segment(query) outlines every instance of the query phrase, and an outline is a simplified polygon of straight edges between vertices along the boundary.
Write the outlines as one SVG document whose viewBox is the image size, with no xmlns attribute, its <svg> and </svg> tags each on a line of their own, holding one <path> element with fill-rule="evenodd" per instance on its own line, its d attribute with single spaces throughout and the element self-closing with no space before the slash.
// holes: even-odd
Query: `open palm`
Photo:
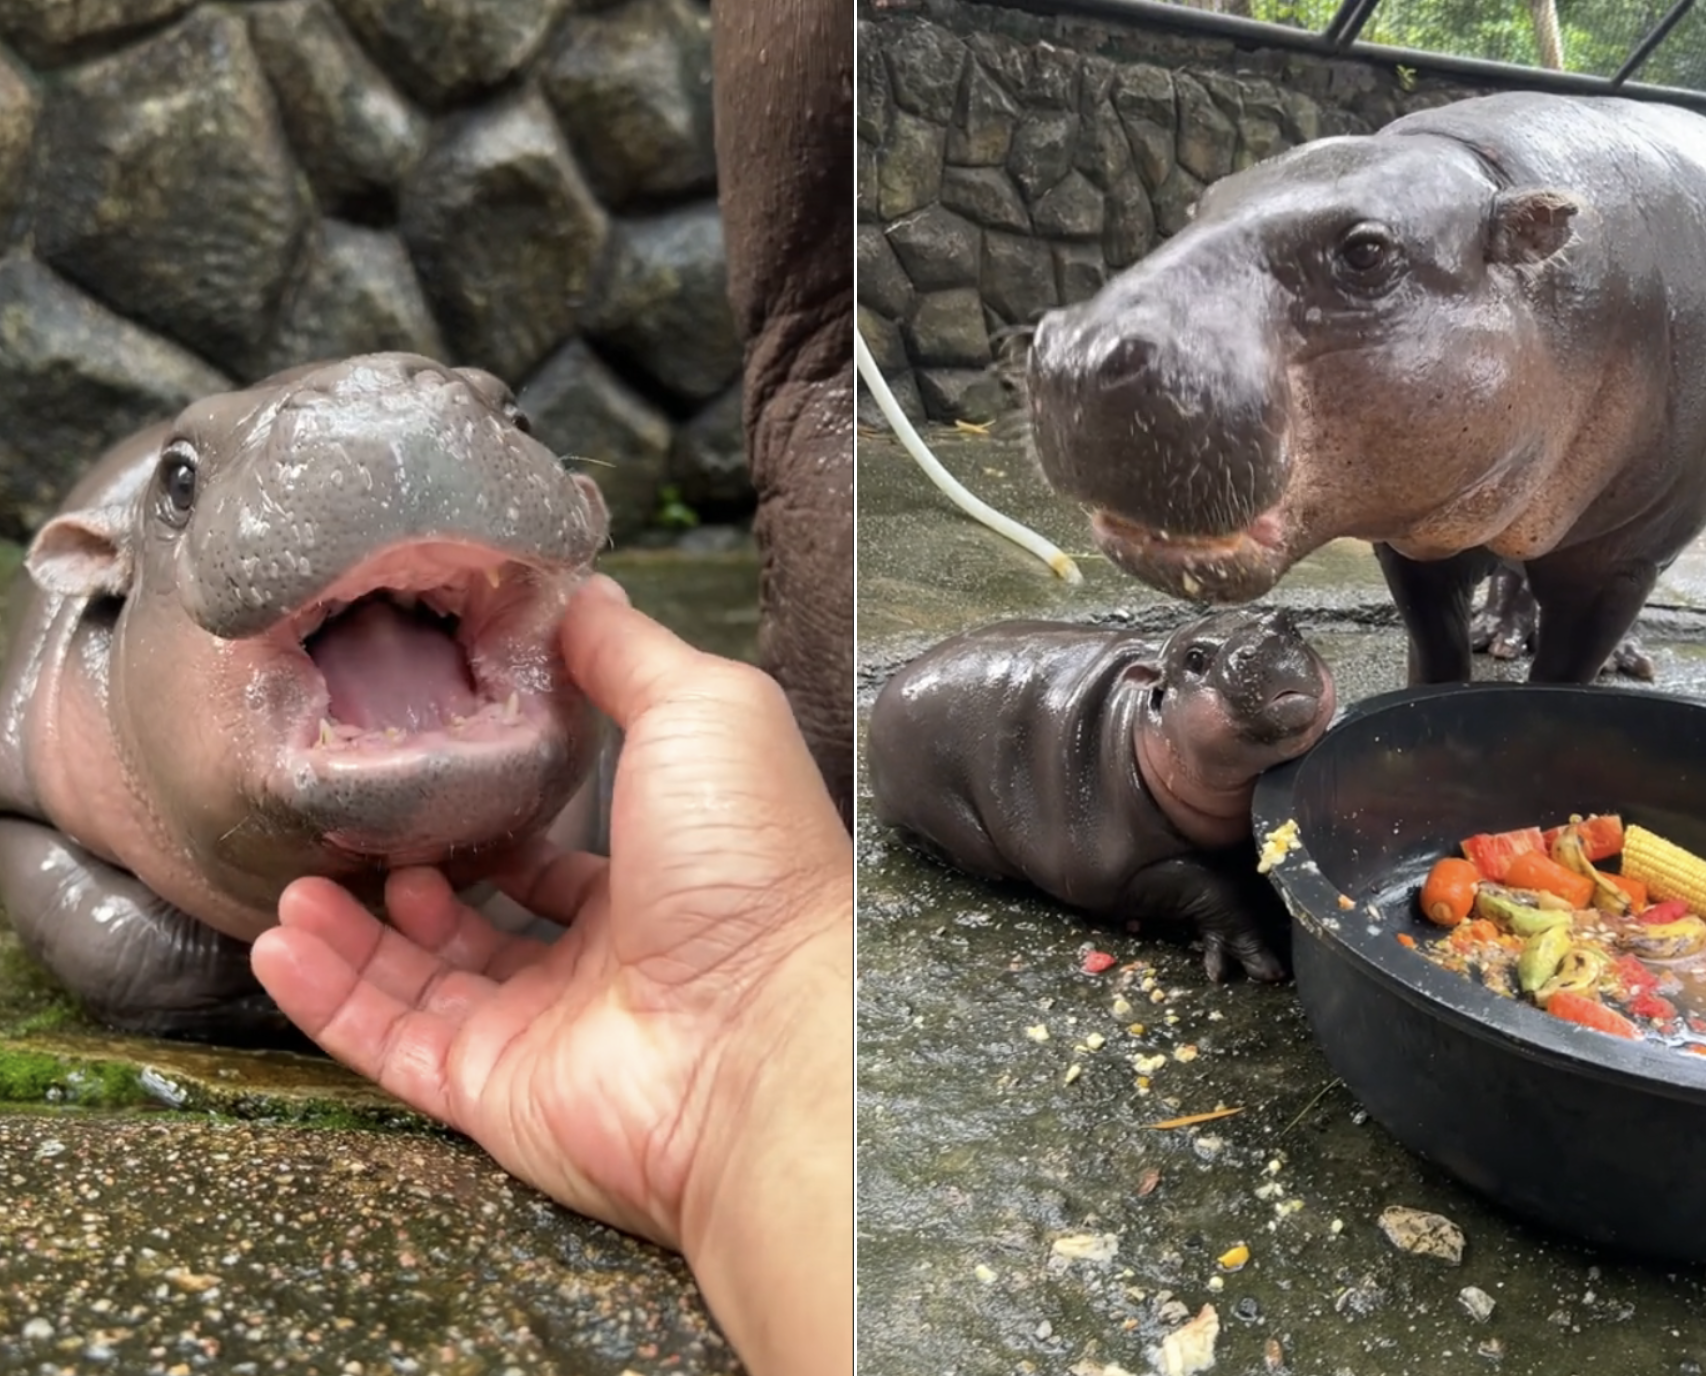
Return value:
<svg viewBox="0 0 1706 1376">
<path fill-rule="evenodd" d="M 575 1208 L 673 1246 L 688 1240 L 696 1196 L 706 1209 L 725 1160 L 740 1112 L 796 1024 L 820 1003 L 850 997 L 850 844 L 775 684 L 757 671 L 695 652 L 620 601 L 601 581 L 571 603 L 563 638 L 570 674 L 626 731 L 612 805 L 611 860 L 535 847 L 495 879 L 516 902 L 567 927 L 553 945 L 496 930 L 433 870 L 398 871 L 387 884 L 388 928 L 330 880 L 298 880 L 280 900 L 281 925 L 255 943 L 254 970 L 287 1014 L 327 1050 L 413 1106 L 469 1134 L 509 1170 Z"/>
</svg>

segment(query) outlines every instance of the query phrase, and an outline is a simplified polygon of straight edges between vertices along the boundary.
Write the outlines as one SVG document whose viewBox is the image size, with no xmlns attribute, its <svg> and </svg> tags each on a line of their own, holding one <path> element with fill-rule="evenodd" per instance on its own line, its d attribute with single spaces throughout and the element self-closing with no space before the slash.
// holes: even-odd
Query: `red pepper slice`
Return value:
<svg viewBox="0 0 1706 1376">
<path fill-rule="evenodd" d="M 1464 856 L 1472 862 L 1486 879 L 1496 882 L 1503 882 L 1511 860 L 1518 854 L 1528 851 L 1546 852 L 1542 833 L 1538 827 L 1529 827 L 1500 833 L 1483 833 L 1464 839 L 1460 844 Z"/>
<path fill-rule="evenodd" d="M 1631 996 L 1656 989 L 1660 977 L 1635 955 L 1624 955 L 1613 962 L 1613 968 L 1623 989 Z"/>
<path fill-rule="evenodd" d="M 1639 914 L 1637 920 L 1646 925 L 1657 925 L 1676 921 L 1688 914 L 1688 906 L 1685 900 L 1668 900 L 1651 906 Z"/>
<path fill-rule="evenodd" d="M 1644 989 L 1634 997 L 1626 1001 L 1625 1006 L 1631 1016 L 1643 1018 L 1656 1022 L 1668 1022 L 1676 1017 L 1677 1011 L 1673 1003 L 1650 989 Z"/>
<path fill-rule="evenodd" d="M 1624 830 L 1620 815 L 1615 814 L 1589 816 L 1575 825 L 1587 860 L 1596 863 L 1621 853 L 1624 845 Z M 1564 827 L 1558 826 L 1543 832 L 1544 845 L 1548 855 Z"/>
</svg>

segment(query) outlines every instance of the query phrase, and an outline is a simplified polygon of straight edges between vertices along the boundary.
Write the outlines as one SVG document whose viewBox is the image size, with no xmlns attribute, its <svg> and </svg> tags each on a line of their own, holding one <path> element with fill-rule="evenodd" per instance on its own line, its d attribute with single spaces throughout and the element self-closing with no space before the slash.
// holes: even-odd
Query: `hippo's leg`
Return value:
<svg viewBox="0 0 1706 1376">
<path fill-rule="evenodd" d="M 16 817 L 0 819 L 0 898 L 26 951 L 44 966 L 100 1021 L 120 1031 L 232 1043 L 299 1044 L 299 1037 L 250 973 L 249 946 L 215 931 L 155 896 L 134 877 L 99 860 L 48 826 Z"/>
<path fill-rule="evenodd" d="M 1442 560 L 1422 562 L 1406 558 L 1385 544 L 1375 544 L 1375 553 L 1409 636 L 1408 677 L 1411 684 L 1466 682 L 1472 677 L 1469 614 L 1472 590 L 1494 564 L 1494 556 L 1482 551 L 1468 551 Z"/>
<path fill-rule="evenodd" d="M 1519 569 L 1507 566 L 1497 569 L 1489 582 L 1487 600 L 1471 622 L 1471 642 L 1475 653 L 1488 652 L 1496 659 L 1509 660 L 1535 651 L 1538 637 L 1539 607 L 1526 575 Z M 1634 636 L 1626 636 L 1620 641 L 1600 671 L 1650 682 L 1655 676 L 1655 665 Z"/>
<path fill-rule="evenodd" d="M 1538 625 L 1538 606 L 1525 576 L 1519 568 L 1500 566 L 1489 579 L 1486 601 L 1470 622 L 1471 649 L 1477 653 L 1487 652 L 1495 659 L 1509 660 L 1534 650 Z"/>
<path fill-rule="evenodd" d="M 1253 856 L 1248 873 L 1219 866 L 1208 859 L 1194 856 L 1174 858 L 1146 868 L 1135 878 L 1131 890 L 1133 912 L 1140 920 L 1152 920 L 1165 927 L 1179 924 L 1200 935 L 1204 943 L 1204 967 L 1210 979 L 1218 983 L 1230 979 L 1235 961 L 1253 979 L 1269 982 L 1283 980 L 1288 973 L 1284 961 L 1271 949 L 1266 928 L 1275 925 L 1278 903 L 1270 887 L 1255 877 Z"/>
<path fill-rule="evenodd" d="M 1653 664 L 1627 635 L 1649 596 L 1658 576 L 1658 566 L 1647 560 L 1608 561 L 1587 545 L 1552 554 L 1527 565 L 1528 577 L 1541 611 L 1538 642 L 1529 677 L 1531 682 L 1591 683 L 1610 662 L 1620 671 L 1651 680 Z"/>
<path fill-rule="evenodd" d="M 721 5 L 713 29 L 715 132 L 729 293 L 745 349 L 744 398 L 747 453 L 759 504 L 753 530 L 762 555 L 759 646 L 762 665 L 778 679 L 845 822 L 851 819 L 854 768 L 853 681 L 854 219 L 852 200 L 854 30 L 841 0 L 798 0 L 792 4 Z"/>
</svg>

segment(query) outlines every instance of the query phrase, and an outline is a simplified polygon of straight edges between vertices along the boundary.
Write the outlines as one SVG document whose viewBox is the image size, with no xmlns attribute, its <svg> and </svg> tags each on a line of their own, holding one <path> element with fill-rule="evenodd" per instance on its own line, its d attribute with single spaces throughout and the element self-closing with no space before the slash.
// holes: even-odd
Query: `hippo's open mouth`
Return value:
<svg viewBox="0 0 1706 1376">
<path fill-rule="evenodd" d="M 439 541 L 396 546 L 364 561 L 266 634 L 284 653 L 299 684 L 276 783 L 296 813 L 318 817 L 332 846 L 367 856 L 430 858 L 506 835 L 561 807 L 582 773 L 583 697 L 564 679 L 554 637 L 575 573 L 564 569 L 542 570 L 483 547 Z"/>
<path fill-rule="evenodd" d="M 325 683 L 325 704 L 312 738 L 297 743 L 325 752 L 387 752 L 425 736 L 445 736 L 468 743 L 491 739 L 518 724 L 551 679 L 537 659 L 543 647 L 504 635 L 506 614 L 529 610 L 541 597 L 537 573 L 496 553 L 464 546 L 434 544 L 396 548 L 364 562 L 287 620 L 279 632 L 300 645 Z"/>
<path fill-rule="evenodd" d="M 1118 568 L 1174 596 L 1209 603 L 1244 603 L 1268 593 L 1290 565 L 1283 524 L 1277 509 L 1268 509 L 1240 530 L 1214 535 L 1181 534 L 1139 524 L 1099 506 L 1091 510 L 1091 529 L 1098 547 Z"/>
</svg>

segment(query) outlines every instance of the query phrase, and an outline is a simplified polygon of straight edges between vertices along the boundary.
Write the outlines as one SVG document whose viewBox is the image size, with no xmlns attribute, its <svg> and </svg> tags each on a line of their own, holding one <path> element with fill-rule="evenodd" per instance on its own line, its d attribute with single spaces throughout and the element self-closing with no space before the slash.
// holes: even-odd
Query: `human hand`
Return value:
<svg viewBox="0 0 1706 1376">
<path fill-rule="evenodd" d="M 495 880 L 514 900 L 568 928 L 554 945 L 499 932 L 455 896 L 436 870 L 398 871 L 386 886 L 387 928 L 330 880 L 297 880 L 280 899 L 281 924 L 254 943 L 254 971 L 285 1012 L 326 1050 L 420 1110 L 468 1134 L 513 1173 L 574 1208 L 684 1251 L 731 1340 L 755 1373 L 779 1337 L 765 1308 L 787 1272 L 761 1280 L 746 1272 L 785 1245 L 828 1248 L 814 1283 L 830 1289 L 846 1266 L 845 1315 L 831 1307 L 826 1322 L 846 1326 L 851 1364 L 852 847 L 776 684 L 757 670 L 695 651 L 629 606 L 613 583 L 597 577 L 576 594 L 563 621 L 568 673 L 626 732 L 611 804 L 611 859 L 532 848 Z M 837 1345 L 818 1327 L 816 1370 Z"/>
</svg>

